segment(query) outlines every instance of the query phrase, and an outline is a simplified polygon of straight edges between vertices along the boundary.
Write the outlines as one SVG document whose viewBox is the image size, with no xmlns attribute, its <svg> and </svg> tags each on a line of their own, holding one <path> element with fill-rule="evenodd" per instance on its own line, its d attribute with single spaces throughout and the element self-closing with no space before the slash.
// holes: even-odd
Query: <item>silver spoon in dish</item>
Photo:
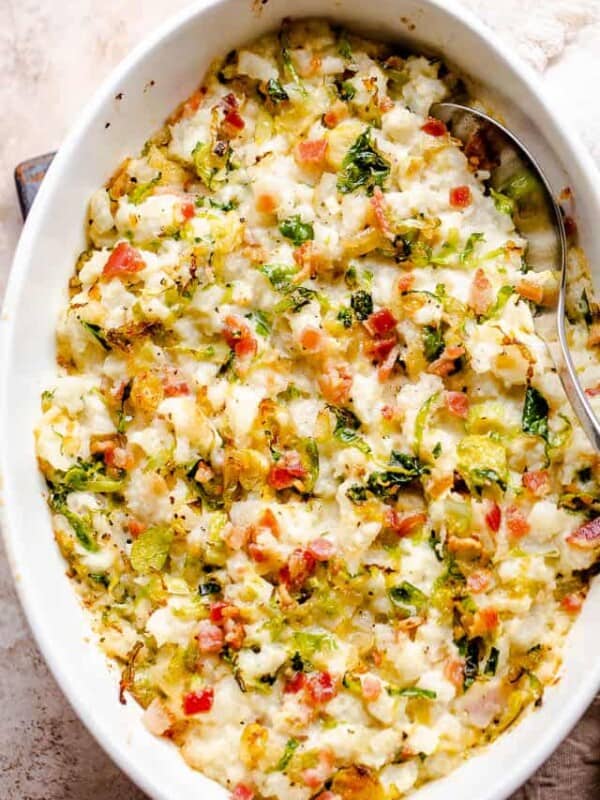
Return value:
<svg viewBox="0 0 600 800">
<path fill-rule="evenodd" d="M 557 303 L 543 309 L 535 318 L 536 331 L 549 347 L 567 397 L 593 447 L 600 452 L 600 424 L 579 381 L 569 349 L 566 330 L 567 256 L 567 237 L 562 213 L 545 175 L 536 160 L 519 139 L 501 124 L 483 112 L 454 102 L 435 103 L 430 111 L 431 115 L 443 121 L 454 136 L 481 159 L 481 168 L 490 171 L 489 187 L 500 193 L 504 187 L 511 186 L 511 209 L 517 230 L 528 240 L 527 265 L 534 270 L 551 270 L 560 275 Z"/>
</svg>

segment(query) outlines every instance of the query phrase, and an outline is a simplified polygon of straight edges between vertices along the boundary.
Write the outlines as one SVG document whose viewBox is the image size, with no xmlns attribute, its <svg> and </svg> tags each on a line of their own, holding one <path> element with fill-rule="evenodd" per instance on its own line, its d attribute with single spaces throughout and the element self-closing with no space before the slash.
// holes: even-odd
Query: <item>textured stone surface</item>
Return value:
<svg viewBox="0 0 600 800">
<path fill-rule="evenodd" d="M 11 171 L 19 160 L 56 148 L 81 104 L 123 54 L 166 15 L 186 5 L 185 0 L 148 0 L 125 3 L 120 0 L 0 0 L 4 20 L 0 30 L 0 105 L 6 112 L 0 116 L 0 231 L 0 295 L 8 273 L 8 264 L 21 227 Z M 31 637 L 14 592 L 7 567 L 0 550 L 0 780 L 0 800 L 142 800 L 144 795 L 111 763 L 74 715 L 47 669 Z M 538 32 L 551 26 L 553 63 L 547 78 L 556 98 L 576 114 L 582 111 L 561 75 L 576 77 L 594 61 L 600 64 L 600 30 L 592 25 L 597 0 L 553 0 L 543 3 L 527 2 L 527 29 Z M 598 699 L 572 735 L 513 800 L 597 800 L 600 796 L 600 703 Z M 504 13 L 491 13 L 492 6 L 477 0 L 465 0 L 510 36 L 512 29 L 520 29 L 518 15 L 510 26 L 505 6 L 514 6 L 516 15 L 521 4 L 514 1 L 500 4 Z M 565 44 L 582 28 L 562 61 L 558 58 L 561 42 Z M 553 3 L 562 12 L 553 16 L 548 12 Z M 540 26 L 536 25 L 535 14 L 540 13 Z M 600 102 L 596 119 L 600 121 Z"/>
</svg>

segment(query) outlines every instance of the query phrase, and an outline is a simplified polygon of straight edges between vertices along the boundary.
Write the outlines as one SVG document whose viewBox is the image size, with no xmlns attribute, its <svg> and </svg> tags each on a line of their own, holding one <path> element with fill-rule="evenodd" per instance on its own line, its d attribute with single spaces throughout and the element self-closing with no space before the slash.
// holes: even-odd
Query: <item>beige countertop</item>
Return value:
<svg viewBox="0 0 600 800">
<path fill-rule="evenodd" d="M 0 154 L 0 297 L 8 276 L 10 261 L 22 225 L 13 184 L 12 169 L 22 159 L 57 148 L 81 105 L 121 57 L 146 33 L 167 16 L 187 4 L 183 0 L 19 0 L 0 0 L 3 24 L 0 33 L 0 139 L 3 144 Z M 141 800 L 145 796 L 112 764 L 78 720 L 57 687 L 33 641 L 17 601 L 7 567 L 0 553 L 0 800 Z M 569 78 L 589 66 L 590 59 L 600 66 L 600 24 L 592 24 L 598 0 L 501 1 L 464 0 L 509 37 L 521 5 L 533 43 L 541 30 L 547 33 L 539 48 L 526 46 L 539 66 L 552 60 L 545 79 L 558 101 L 581 113 L 582 96 L 572 92 Z M 513 800 L 599 800 L 600 796 L 600 700 L 597 701 L 568 740 Z M 589 137 L 590 146 L 600 151 L 597 137 Z M 585 101 L 589 102 L 589 84 Z"/>
</svg>

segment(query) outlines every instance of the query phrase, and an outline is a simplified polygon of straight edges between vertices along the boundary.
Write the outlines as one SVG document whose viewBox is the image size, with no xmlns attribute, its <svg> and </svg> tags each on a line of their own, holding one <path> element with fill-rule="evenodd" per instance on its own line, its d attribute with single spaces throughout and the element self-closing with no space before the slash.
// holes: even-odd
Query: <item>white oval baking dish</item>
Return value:
<svg viewBox="0 0 600 800">
<path fill-rule="evenodd" d="M 443 0 L 383 0 L 370 4 L 353 0 L 211 0 L 194 3 L 139 47 L 122 63 L 89 104 L 57 156 L 43 184 L 23 232 L 14 261 L 1 322 L 1 395 L 0 428 L 4 534 L 8 553 L 23 606 L 38 643 L 59 684 L 85 724 L 120 767 L 154 800 L 180 800 L 183 796 L 214 800 L 228 796 L 222 788 L 187 767 L 174 747 L 148 734 L 140 723 L 140 711 L 133 702 L 121 707 L 116 696 L 118 677 L 92 642 L 88 620 L 64 574 L 65 567 L 54 541 L 36 463 L 32 430 L 39 415 L 39 394 L 54 373 L 54 328 L 74 259 L 83 246 L 84 214 L 90 193 L 103 183 L 124 156 L 136 152 L 169 112 L 197 86 L 212 58 L 278 25 L 284 16 L 326 16 L 364 34 L 402 40 L 412 47 L 440 53 L 463 72 L 478 79 L 494 97 L 494 106 L 532 149 L 558 189 L 568 184 L 575 191 L 579 227 L 591 263 L 600 264 L 600 238 L 594 225 L 600 217 L 600 184 L 594 165 L 568 127 L 549 106 L 530 71 L 520 63 L 475 19 Z M 600 686 L 600 640 L 596 628 L 600 613 L 600 586 L 596 584 L 568 640 L 562 680 L 546 694 L 544 705 L 491 747 L 446 778 L 417 791 L 418 800 L 440 800 L 455 796 L 473 800 L 505 800 L 541 763 L 572 728 Z"/>
</svg>

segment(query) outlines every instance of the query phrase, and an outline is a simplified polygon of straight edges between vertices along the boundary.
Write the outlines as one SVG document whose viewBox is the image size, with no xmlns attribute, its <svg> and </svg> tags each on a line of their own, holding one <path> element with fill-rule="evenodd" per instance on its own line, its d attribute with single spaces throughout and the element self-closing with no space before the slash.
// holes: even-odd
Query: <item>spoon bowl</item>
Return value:
<svg viewBox="0 0 600 800">
<path fill-rule="evenodd" d="M 513 217 L 517 230 L 527 239 L 528 245 L 523 270 L 552 271 L 558 279 L 558 295 L 542 307 L 534 319 L 536 331 L 548 346 L 567 397 L 582 427 L 594 449 L 600 453 L 600 423 L 579 380 L 569 348 L 566 329 L 567 263 L 568 246 L 563 214 L 548 180 L 535 158 L 523 143 L 506 127 L 482 111 L 454 102 L 442 102 L 434 105 L 430 113 L 445 123 L 454 137 L 461 141 L 471 162 L 476 168 L 489 173 L 488 186 L 497 203 L 504 206 Z"/>
</svg>

